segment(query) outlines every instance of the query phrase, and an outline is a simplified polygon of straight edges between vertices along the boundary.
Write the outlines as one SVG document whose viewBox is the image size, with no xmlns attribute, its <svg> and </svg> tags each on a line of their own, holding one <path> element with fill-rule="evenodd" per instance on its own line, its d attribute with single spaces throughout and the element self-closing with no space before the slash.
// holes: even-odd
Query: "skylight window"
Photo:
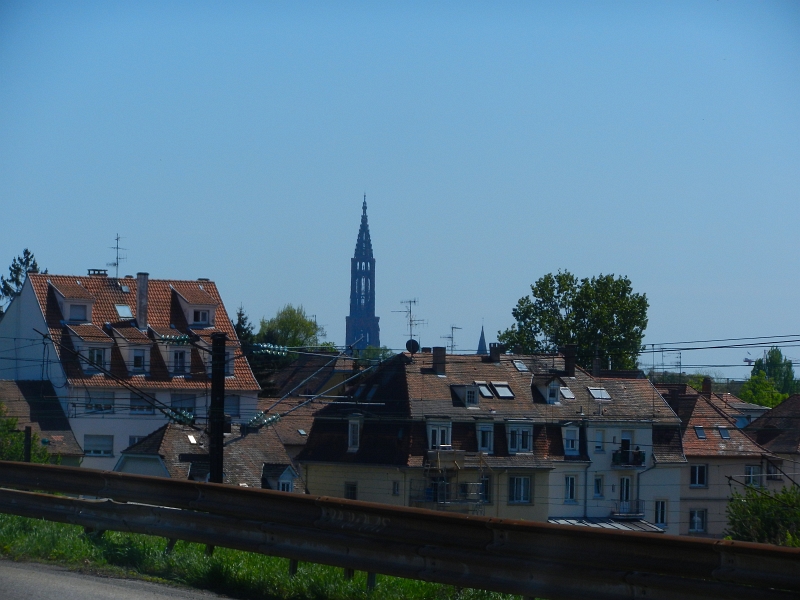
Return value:
<svg viewBox="0 0 800 600">
<path fill-rule="evenodd" d="M 123 304 L 116 304 L 115 307 L 120 319 L 132 319 L 133 317 L 132 312 L 130 306 Z"/>
<path fill-rule="evenodd" d="M 574 394 L 570 389 L 569 387 L 562 387 L 561 386 L 560 391 L 562 397 L 568 399 L 575 399 L 575 395 Z"/>
<path fill-rule="evenodd" d="M 514 394 L 511 389 L 507 382 L 498 382 L 492 381 L 491 385 L 494 389 L 498 397 L 503 399 L 514 398 Z"/>
<path fill-rule="evenodd" d="M 304 436 L 308 435 L 304 429 L 299 429 L 297 430 L 299 434 L 299 435 Z"/>
<path fill-rule="evenodd" d="M 610 400 L 611 396 L 605 388 L 599 387 L 589 387 L 588 389 L 592 397 L 597 400 Z"/>
<path fill-rule="evenodd" d="M 377 384 L 372 386 L 372 387 L 367 395 L 366 399 L 367 401 L 371 401 L 375 395 L 377 391 L 379 386 Z"/>
<path fill-rule="evenodd" d="M 529 368 L 520 360 L 514 360 L 513 363 L 517 370 L 521 372 L 529 372 Z"/>
<path fill-rule="evenodd" d="M 479 391 L 481 396 L 485 398 L 494 398 L 493 394 L 486 381 L 474 381 L 474 385 L 478 386 Z"/>
<path fill-rule="evenodd" d="M 703 426 L 694 426 L 694 429 L 698 439 L 706 439 L 706 435 Z"/>
<path fill-rule="evenodd" d="M 719 427 L 718 428 L 719 434 L 722 439 L 730 439 L 730 434 L 727 428 L 728 427 L 721 426 Z"/>
</svg>

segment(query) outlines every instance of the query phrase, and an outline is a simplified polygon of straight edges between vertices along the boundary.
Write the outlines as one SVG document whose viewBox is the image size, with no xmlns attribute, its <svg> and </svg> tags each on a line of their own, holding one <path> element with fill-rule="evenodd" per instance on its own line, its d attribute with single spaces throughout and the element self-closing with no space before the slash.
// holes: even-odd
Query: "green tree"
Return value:
<svg viewBox="0 0 800 600">
<path fill-rule="evenodd" d="M 0 460 L 21 461 L 24 459 L 24 435 L 22 431 L 18 429 L 18 420 L 15 418 L 6 417 L 6 407 L 0 402 Z M 50 455 L 46 448 L 40 444 L 38 436 L 34 433 L 31 442 L 31 461 L 37 463 L 46 463 L 50 462 Z"/>
<path fill-rule="evenodd" d="M 392 350 L 385 346 L 377 347 L 369 346 L 357 352 L 356 350 L 357 356 L 354 366 L 361 367 L 366 367 L 383 361 L 395 355 L 395 354 Z"/>
<path fill-rule="evenodd" d="M 764 371 L 756 371 L 754 375 L 751 375 L 750 379 L 743 384 L 739 393 L 739 396 L 743 401 L 769 407 L 773 407 L 779 404 L 790 395 L 784 394 L 777 390 L 772 380 L 768 378 Z"/>
<path fill-rule="evenodd" d="M 604 367 L 610 363 L 613 368 L 628 369 L 636 367 L 647 322 L 647 295 L 634 293 L 629 278 L 610 275 L 579 279 L 567 271 L 544 275 L 531 286 L 531 295 L 521 298 L 511 313 L 517 322 L 508 329 L 498 333 L 498 340 L 509 348 L 518 348 L 524 353 L 552 352 L 567 344 L 576 344 L 578 348 L 577 361 L 580 366 L 590 370 L 596 353 Z"/>
<path fill-rule="evenodd" d="M 25 247 L 22 255 L 12 259 L 12 263 L 9 267 L 9 277 L 0 276 L 0 319 L 4 313 L 4 307 L 19 294 L 26 279 L 28 273 L 40 273 L 39 267 L 34 255 Z M 46 268 L 42 273 L 47 273 Z"/>
<path fill-rule="evenodd" d="M 729 501 L 726 509 L 728 525 L 725 535 L 735 540 L 765 543 L 787 546 L 800 547 L 800 486 L 791 486 L 772 492 L 760 488 L 748 487 L 743 495 L 734 491 Z"/>
<path fill-rule="evenodd" d="M 247 315 L 242 305 L 241 304 L 236 313 L 236 320 L 232 322 L 239 341 L 245 346 L 253 343 L 255 337 L 254 328 Z"/>
<path fill-rule="evenodd" d="M 282 346 L 295 347 L 318 347 L 326 335 L 324 328 L 318 325 L 314 319 L 308 317 L 302 305 L 297 307 L 287 304 L 271 319 L 262 319 L 256 341 L 260 343 L 269 343 Z"/>
<path fill-rule="evenodd" d="M 791 395 L 798 390 L 798 383 L 795 376 L 791 359 L 783 357 L 781 350 L 776 347 L 772 347 L 767 353 L 766 357 L 757 359 L 754 364 L 751 372 L 751 376 L 761 371 L 774 383 L 776 389 L 783 394 Z"/>
</svg>

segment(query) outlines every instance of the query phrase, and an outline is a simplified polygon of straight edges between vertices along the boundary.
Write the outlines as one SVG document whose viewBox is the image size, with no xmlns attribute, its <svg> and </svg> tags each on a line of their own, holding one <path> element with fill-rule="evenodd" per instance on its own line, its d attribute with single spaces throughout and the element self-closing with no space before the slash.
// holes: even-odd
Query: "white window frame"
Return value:
<svg viewBox="0 0 800 600">
<path fill-rule="evenodd" d="M 465 405 L 468 407 L 475 407 L 479 406 L 479 392 L 477 386 L 467 386 L 465 390 Z"/>
<path fill-rule="evenodd" d="M 511 454 L 524 453 L 528 453 L 532 452 L 533 425 L 507 424 L 508 452 Z"/>
<path fill-rule="evenodd" d="M 87 390 L 85 393 L 85 411 L 97 414 L 110 413 L 114 413 L 115 401 L 115 393 L 112 391 L 91 391 Z"/>
<path fill-rule="evenodd" d="M 193 324 L 207 325 L 210 324 L 210 311 L 206 309 L 193 309 Z"/>
<path fill-rule="evenodd" d="M 86 352 L 87 356 L 87 371 L 92 371 L 96 372 L 106 368 L 105 351 L 106 349 L 102 347 L 89 347 Z"/>
<path fill-rule="evenodd" d="M 516 396 L 507 381 L 491 381 L 491 386 L 496 395 L 500 399 L 512 399 Z"/>
<path fill-rule="evenodd" d="M 763 487 L 762 480 L 763 473 L 762 470 L 761 465 L 745 465 L 745 485 L 756 487 Z"/>
<path fill-rule="evenodd" d="M 668 524 L 668 500 L 664 499 L 658 499 L 654 501 L 654 525 L 665 526 Z"/>
<path fill-rule="evenodd" d="M 708 466 L 704 464 L 694 464 L 690 466 L 690 487 L 699 488 L 704 488 L 708 487 Z"/>
<path fill-rule="evenodd" d="M 172 370 L 173 374 L 186 374 L 188 371 L 186 358 L 187 352 L 184 348 L 179 350 L 172 350 Z"/>
<path fill-rule="evenodd" d="M 689 512 L 689 533 L 704 533 L 707 529 L 707 509 L 691 509 Z"/>
<path fill-rule="evenodd" d="M 142 373 L 146 372 L 147 368 L 147 354 L 146 349 L 142 348 L 134 348 L 131 352 L 131 372 L 136 373 Z M 137 358 L 141 358 L 141 365 L 137 367 Z"/>
<path fill-rule="evenodd" d="M 768 459 L 766 469 L 766 480 L 782 480 L 782 475 L 778 466 L 770 461 Z"/>
<path fill-rule="evenodd" d="M 114 435 L 100 435 L 84 434 L 84 455 L 88 457 L 109 457 L 113 456 L 113 445 Z"/>
<path fill-rule="evenodd" d="M 594 453 L 605 453 L 605 430 L 595 430 L 595 438 Z"/>
<path fill-rule="evenodd" d="M 547 391 L 547 404 L 553 404 L 560 402 L 560 384 L 557 380 L 553 380 L 548 384 Z"/>
<path fill-rule="evenodd" d="M 452 421 L 432 421 L 427 423 L 428 445 L 428 450 L 449 449 L 451 448 Z"/>
<path fill-rule="evenodd" d="M 564 482 L 565 482 L 564 495 L 564 502 L 568 504 L 576 503 L 576 475 L 565 475 Z"/>
<path fill-rule="evenodd" d="M 480 452 L 484 452 L 488 454 L 493 454 L 494 436 L 494 423 L 484 424 L 477 424 L 478 450 Z"/>
<path fill-rule="evenodd" d="M 594 479 L 594 487 L 593 498 L 604 498 L 604 476 L 601 474 L 595 474 Z"/>
<path fill-rule="evenodd" d="M 348 452 L 358 452 L 360 445 L 361 431 L 363 420 L 360 418 L 350 418 L 348 421 Z"/>
<path fill-rule="evenodd" d="M 137 443 L 138 443 L 148 436 L 146 435 L 131 435 L 130 434 L 128 442 L 129 441 L 128 447 L 132 446 Z"/>
<path fill-rule="evenodd" d="M 68 320 L 71 322 L 84 322 L 88 321 L 89 313 L 89 308 L 87 304 L 69 304 L 69 316 Z M 81 313 L 82 308 L 82 316 L 77 313 Z"/>
<path fill-rule="evenodd" d="M 509 504 L 531 504 L 531 476 L 509 476 L 508 480 L 509 484 L 508 499 Z"/>
<path fill-rule="evenodd" d="M 579 455 L 579 430 L 576 428 L 566 428 L 564 432 L 564 451 L 565 455 Z"/>
</svg>

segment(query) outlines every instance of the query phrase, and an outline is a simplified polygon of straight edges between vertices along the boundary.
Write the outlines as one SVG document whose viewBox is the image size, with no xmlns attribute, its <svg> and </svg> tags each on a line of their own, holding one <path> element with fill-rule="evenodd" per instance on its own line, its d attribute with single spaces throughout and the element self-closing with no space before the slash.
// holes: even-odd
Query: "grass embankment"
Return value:
<svg viewBox="0 0 800 600">
<path fill-rule="evenodd" d="M 358 572 L 351 581 L 344 578 L 342 569 L 320 565 L 301 563 L 295 578 L 289 576 L 287 559 L 221 548 L 217 548 L 212 556 L 205 555 L 205 546 L 178 541 L 171 553 L 165 553 L 166 539 L 150 536 L 106 531 L 102 536 L 87 535 L 81 527 L 0 514 L 0 554 L 11 559 L 57 562 L 69 567 L 119 576 L 135 577 L 181 583 L 188 586 L 218 592 L 234 598 L 268 600 L 347 600 L 363 598 L 388 598 L 404 600 L 438 599 L 445 600 L 512 600 L 513 596 L 379 575 L 375 590 L 371 593 L 366 590 L 366 575 Z"/>
</svg>

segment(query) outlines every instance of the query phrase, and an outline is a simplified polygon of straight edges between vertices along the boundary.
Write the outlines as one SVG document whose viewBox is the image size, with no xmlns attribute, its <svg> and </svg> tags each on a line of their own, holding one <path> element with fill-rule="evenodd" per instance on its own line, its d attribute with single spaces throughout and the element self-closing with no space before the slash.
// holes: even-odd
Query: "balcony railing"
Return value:
<svg viewBox="0 0 800 600">
<path fill-rule="evenodd" d="M 637 450 L 625 450 L 619 449 L 612 452 L 612 466 L 629 466 L 640 467 L 645 465 L 646 454 L 645 451 Z"/>
<path fill-rule="evenodd" d="M 616 502 L 611 514 L 612 517 L 626 519 L 635 519 L 644 518 L 644 500 L 632 500 L 630 501 L 620 501 Z"/>
</svg>

